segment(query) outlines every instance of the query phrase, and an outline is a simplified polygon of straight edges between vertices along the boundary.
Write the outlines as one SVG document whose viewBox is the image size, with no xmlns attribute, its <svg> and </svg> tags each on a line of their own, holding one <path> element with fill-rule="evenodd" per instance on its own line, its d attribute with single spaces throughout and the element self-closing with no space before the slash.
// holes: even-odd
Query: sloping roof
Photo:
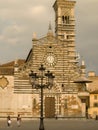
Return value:
<svg viewBox="0 0 98 130">
<path fill-rule="evenodd" d="M 14 65 L 15 61 L 13 61 L 0 65 L 0 67 L 14 67 Z M 23 59 L 18 59 L 18 64 L 20 65 L 24 63 L 26 61 Z"/>
<path fill-rule="evenodd" d="M 14 65 L 15 61 L 13 61 L 0 65 L 0 75 L 14 75 Z M 25 61 L 24 59 L 19 59 L 18 62 L 19 65 L 23 64 Z"/>
<path fill-rule="evenodd" d="M 76 83 L 91 83 L 92 81 L 85 77 L 81 76 L 75 81 L 73 82 Z"/>
<path fill-rule="evenodd" d="M 90 94 L 98 94 L 98 90 L 93 90 L 95 91 L 90 92 Z"/>
</svg>

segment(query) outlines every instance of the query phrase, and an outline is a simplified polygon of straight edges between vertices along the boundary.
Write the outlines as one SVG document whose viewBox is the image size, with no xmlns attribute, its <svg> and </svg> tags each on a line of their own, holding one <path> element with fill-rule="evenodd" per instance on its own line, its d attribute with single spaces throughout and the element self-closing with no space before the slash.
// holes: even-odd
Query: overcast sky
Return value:
<svg viewBox="0 0 98 130">
<path fill-rule="evenodd" d="M 54 31 L 54 11 L 52 7 L 53 3 L 54 4 L 55 0 L 0 0 L 0 64 L 1 64 L 12 61 L 16 59 L 25 59 L 27 56 L 32 46 L 32 36 L 34 31 L 38 35 L 36 36 L 41 37 L 46 35 L 48 29 L 49 21 L 51 21 L 53 29 Z M 79 52 L 81 58 L 82 56 L 85 61 L 85 63 L 87 68 L 87 72 L 90 71 L 95 71 L 98 76 L 98 58 L 97 60 L 98 54 L 98 0 L 76 0 L 75 14 L 76 20 L 76 42 L 77 52 Z"/>
</svg>

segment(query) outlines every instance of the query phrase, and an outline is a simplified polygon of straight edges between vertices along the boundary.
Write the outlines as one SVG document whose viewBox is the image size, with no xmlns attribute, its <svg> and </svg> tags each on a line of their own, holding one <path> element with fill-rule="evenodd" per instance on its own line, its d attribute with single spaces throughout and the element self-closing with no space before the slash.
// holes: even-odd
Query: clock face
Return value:
<svg viewBox="0 0 98 130">
<path fill-rule="evenodd" d="M 54 62 L 54 58 L 51 54 L 49 57 L 48 55 L 46 59 L 48 63 L 52 64 Z"/>
<path fill-rule="evenodd" d="M 45 57 L 44 62 L 45 60 L 45 63 L 49 66 L 54 66 L 56 63 L 56 58 L 54 54 L 52 53 L 48 53 Z"/>
</svg>

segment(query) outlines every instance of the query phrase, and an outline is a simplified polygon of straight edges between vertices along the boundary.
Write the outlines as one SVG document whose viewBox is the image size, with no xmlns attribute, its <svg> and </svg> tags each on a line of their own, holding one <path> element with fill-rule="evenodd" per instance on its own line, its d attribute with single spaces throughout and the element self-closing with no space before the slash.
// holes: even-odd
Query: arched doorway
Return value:
<svg viewBox="0 0 98 130">
<path fill-rule="evenodd" d="M 45 117 L 47 118 L 51 118 L 55 117 L 55 97 L 45 97 Z"/>
</svg>

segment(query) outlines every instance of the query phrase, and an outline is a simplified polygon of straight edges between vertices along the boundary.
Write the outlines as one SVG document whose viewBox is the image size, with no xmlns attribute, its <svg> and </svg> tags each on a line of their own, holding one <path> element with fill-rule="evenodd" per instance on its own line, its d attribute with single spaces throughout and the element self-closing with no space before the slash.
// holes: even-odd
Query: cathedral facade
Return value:
<svg viewBox="0 0 98 130">
<path fill-rule="evenodd" d="M 39 117 L 40 115 L 40 104 L 41 106 L 40 97 L 40 90 L 34 89 L 32 87 L 30 80 L 29 74 L 31 70 L 37 73 L 39 73 L 38 68 L 39 68 L 41 64 L 43 64 L 47 70 L 51 71 L 55 76 L 53 86 L 51 89 L 44 89 L 43 95 L 44 100 L 43 105 L 44 113 L 44 117 L 48 118 L 52 118 L 56 116 L 61 117 L 86 117 L 88 113 L 89 101 L 89 93 L 86 89 L 86 83 L 88 83 L 88 81 L 85 77 L 85 65 L 83 61 L 81 66 L 79 66 L 78 58 L 75 47 L 76 47 L 75 40 L 75 21 L 74 8 L 76 3 L 75 1 L 67 0 L 56 0 L 53 6 L 55 13 L 55 36 L 52 31 L 51 25 L 49 25 L 49 28 L 47 33 L 46 36 L 39 39 L 34 34 L 32 41 L 32 47 L 25 61 L 22 61 L 18 60 L 13 63 L 8 64 L 3 66 L 0 66 L 0 97 L 0 115 L 5 117 L 8 115 L 15 117 L 19 114 L 23 117 Z"/>
</svg>

